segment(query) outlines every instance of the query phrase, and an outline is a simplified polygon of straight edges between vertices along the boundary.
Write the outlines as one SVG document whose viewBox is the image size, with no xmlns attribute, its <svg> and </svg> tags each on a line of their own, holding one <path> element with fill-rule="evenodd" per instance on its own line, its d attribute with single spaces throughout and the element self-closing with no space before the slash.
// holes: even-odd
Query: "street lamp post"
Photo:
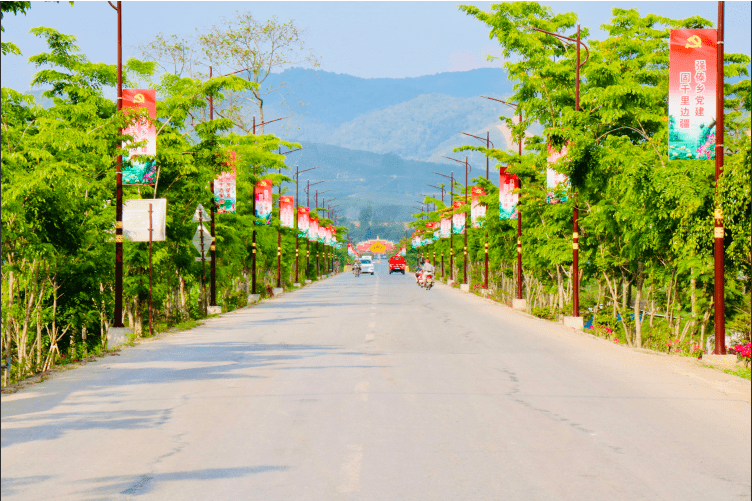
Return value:
<svg viewBox="0 0 752 501">
<path fill-rule="evenodd" d="M 307 280 L 309 276 L 310 258 L 310 237 L 306 239 L 306 273 L 305 273 Z M 318 181 L 314 183 L 310 183 L 310 180 L 308 180 L 305 190 L 307 197 L 307 205 L 309 208 L 309 216 L 310 214 L 310 187 L 321 183 L 326 181 Z M 310 221 L 309 223 L 309 234 L 310 232 Z"/>
<path fill-rule="evenodd" d="M 489 253 L 488 234 L 488 230 L 486 227 L 485 231 L 484 254 L 484 269 L 485 273 L 484 284 L 484 289 L 488 290 L 489 272 Z M 490 140 L 490 133 L 489 130 L 485 139 L 487 151 L 491 146 L 495 147 Z M 486 154 L 486 177 L 489 181 L 489 157 L 488 152 Z M 469 133 L 461 132 L 463 134 L 473 137 L 482 141 L 484 140 L 483 138 Z"/>
<path fill-rule="evenodd" d="M 589 58 L 589 50 L 586 44 L 581 41 L 581 35 L 580 26 L 578 23 L 576 38 L 572 38 L 538 28 L 532 27 L 527 28 L 550 35 L 564 41 L 576 44 L 576 71 L 575 94 L 575 112 L 579 112 L 580 84 L 580 68 L 586 63 Z M 580 318 L 579 305 L 579 291 L 580 287 L 578 241 L 579 237 L 578 224 L 579 214 L 577 198 L 577 194 L 575 190 L 573 200 L 573 269 L 572 273 L 573 295 L 573 317 Z M 586 58 L 584 62 L 580 63 L 580 46 L 585 47 L 586 53 Z"/>
<path fill-rule="evenodd" d="M 521 244 L 522 228 L 522 215 L 518 203 L 517 212 L 517 301 L 524 310 L 525 306 L 522 302 L 523 279 L 522 266 L 522 248 Z M 496 101 L 518 110 L 519 114 L 519 123 L 522 123 L 522 111 L 518 104 L 511 103 L 498 99 L 486 96 L 479 96 L 491 100 Z M 518 143 L 518 156 L 522 157 L 522 137 Z M 518 182 L 517 189 L 521 189 L 521 181 L 518 177 Z M 514 306 L 514 301 L 512 305 L 516 308 L 519 306 Z"/>
<path fill-rule="evenodd" d="M 724 87 L 724 16 L 725 5 L 723 1 L 718 1 L 717 46 L 716 118 L 715 163 L 715 194 L 716 204 L 714 215 L 714 298 L 715 305 L 714 312 L 714 355 L 726 355 L 725 328 L 725 288 L 724 265 L 725 255 L 724 242 L 723 215 L 720 197 L 718 191 L 718 181 L 722 174 L 724 162 Z"/>
<path fill-rule="evenodd" d="M 123 196 L 122 173 L 122 156 L 116 152 L 116 196 L 115 261 L 115 297 L 113 327 L 118 328 L 124 327 L 123 322 L 122 302 L 123 296 Z M 117 11 L 117 99 L 116 108 L 119 113 L 122 107 L 122 2 L 116 1 L 117 7 L 108 2 L 111 7 Z M 122 134 L 122 129 L 118 132 Z"/>
<path fill-rule="evenodd" d="M 316 253 L 316 276 L 319 280 L 320 274 L 319 261 L 321 257 L 321 251 L 318 245 L 318 237 L 316 236 L 317 239 L 315 243 Z M 319 207 L 318 198 L 319 192 L 320 191 L 316 190 L 315 197 L 316 209 L 318 214 Z M 332 190 L 326 190 L 320 193 L 323 194 Z M 322 246 L 323 248 L 323 243 Z"/>
<path fill-rule="evenodd" d="M 454 280 L 453 275 L 453 221 L 450 230 L 450 259 L 449 263 L 450 273 L 449 280 L 452 281 Z M 452 170 L 450 177 L 440 173 L 434 172 L 433 173 L 450 179 L 450 204 L 453 208 L 453 187 L 454 183 L 453 172 Z"/>
<path fill-rule="evenodd" d="M 280 224 L 278 232 L 278 238 L 277 259 L 278 263 L 277 280 L 277 288 L 282 290 L 281 271 L 281 237 L 282 233 L 281 216 L 281 209 L 282 187 L 282 182 L 280 179 L 279 189 L 279 198 L 278 202 L 279 206 L 279 218 Z M 303 148 L 298 148 L 288 151 L 284 153 L 281 152 L 281 146 L 278 149 L 278 154 L 284 155 L 301 150 Z M 281 175 L 281 166 L 280 164 L 278 173 Z M 296 243 L 297 241 L 297 235 L 296 237 Z M 297 244 L 296 249 L 297 251 Z"/>
<path fill-rule="evenodd" d="M 427 186 L 433 187 L 440 190 L 441 194 L 442 205 L 444 202 L 444 186 L 442 185 L 438 186 L 430 185 L 430 184 Z M 444 255 L 442 251 L 441 256 L 441 270 L 442 278 L 445 274 L 444 263 Z M 440 220 L 441 222 L 441 217 L 440 216 Z M 440 222 L 439 222 L 440 225 L 442 223 Z M 435 259 L 435 254 L 434 257 Z"/>
<path fill-rule="evenodd" d="M 256 255 L 257 251 L 256 240 L 256 230 L 254 225 L 252 232 L 252 289 L 251 294 L 256 295 L 257 285 L 257 262 Z M 255 200 L 255 190 L 254 189 L 252 208 L 254 217 L 256 213 Z M 280 118 L 264 122 L 258 125 L 263 125 L 289 117 Z M 253 135 L 255 135 L 256 124 L 254 115 L 253 120 Z M 235 73 L 245 70 L 239 70 Z"/>
<path fill-rule="evenodd" d="M 299 232 L 298 221 L 299 199 L 299 174 L 304 172 L 318 168 L 317 166 L 307 169 L 300 171 L 298 166 L 296 166 L 296 172 L 295 176 L 296 182 L 295 216 L 295 235 L 296 241 L 295 260 L 295 269 L 296 273 L 295 278 L 295 282 L 296 286 L 300 286 L 299 279 Z"/>
<path fill-rule="evenodd" d="M 464 239 L 463 258 L 463 274 L 464 284 L 468 286 L 467 273 L 467 269 L 468 249 L 467 242 L 468 224 L 467 217 L 465 219 Z M 464 163 L 465 167 L 465 185 L 464 189 L 465 193 L 465 204 L 467 207 L 468 197 L 468 174 L 471 169 L 467 160 L 467 158 L 463 161 L 444 156 L 444 158 L 450 159 L 460 163 Z"/>
</svg>

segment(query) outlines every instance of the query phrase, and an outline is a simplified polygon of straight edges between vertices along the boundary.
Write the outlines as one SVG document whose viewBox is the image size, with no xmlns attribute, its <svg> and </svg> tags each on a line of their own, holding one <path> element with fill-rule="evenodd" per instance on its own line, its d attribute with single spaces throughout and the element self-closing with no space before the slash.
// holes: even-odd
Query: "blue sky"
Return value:
<svg viewBox="0 0 752 501">
<path fill-rule="evenodd" d="M 222 16 L 231 17 L 235 10 L 250 10 L 258 20 L 277 15 L 283 22 L 292 19 L 307 30 L 307 40 L 320 59 L 323 70 L 363 77 L 409 77 L 499 65 L 503 62 L 487 63 L 483 54 L 498 52 L 484 25 L 458 11 L 458 2 L 156 2 L 123 1 L 124 58 L 138 55 L 137 46 L 147 42 L 158 32 L 166 34 L 190 34 L 220 22 Z M 77 37 L 80 47 L 91 61 L 116 63 L 116 12 L 104 1 L 90 2 L 76 1 L 72 8 L 68 3 L 34 2 L 27 16 L 5 16 L 3 40 L 18 44 L 24 56 L 3 56 L 0 79 L 1 85 L 27 91 L 35 69 L 26 62 L 30 56 L 45 50 L 43 42 L 29 33 L 32 27 L 47 26 Z M 578 14 L 581 24 L 593 29 L 608 21 L 612 7 L 636 8 L 643 14 L 648 12 L 678 18 L 700 15 L 714 22 L 717 16 L 717 2 L 541 2 L 559 12 L 573 11 Z M 726 2 L 726 51 L 750 54 L 750 2 Z M 473 2 L 480 8 L 489 10 L 490 2 Z M 598 30 L 594 34 L 597 39 L 604 34 Z"/>
</svg>

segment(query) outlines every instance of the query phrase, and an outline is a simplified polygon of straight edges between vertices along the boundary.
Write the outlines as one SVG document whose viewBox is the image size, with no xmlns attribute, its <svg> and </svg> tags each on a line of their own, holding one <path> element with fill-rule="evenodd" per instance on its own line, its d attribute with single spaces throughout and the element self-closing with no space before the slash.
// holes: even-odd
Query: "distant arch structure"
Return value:
<svg viewBox="0 0 752 501">
<path fill-rule="evenodd" d="M 356 244 L 356 249 L 358 253 L 384 254 L 389 253 L 395 249 L 396 245 L 393 241 L 377 238 L 375 239 L 370 239 Z"/>
</svg>

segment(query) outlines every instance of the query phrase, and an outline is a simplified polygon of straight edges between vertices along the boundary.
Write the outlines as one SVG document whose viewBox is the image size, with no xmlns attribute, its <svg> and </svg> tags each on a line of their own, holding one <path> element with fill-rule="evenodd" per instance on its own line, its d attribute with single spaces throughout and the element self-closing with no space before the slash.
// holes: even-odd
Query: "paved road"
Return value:
<svg viewBox="0 0 752 501">
<path fill-rule="evenodd" d="M 414 285 L 410 276 L 388 275 L 380 264 L 374 277 L 344 274 L 280 298 L 209 321 L 199 328 L 140 345 L 2 399 L 2 500 L 70 499 L 227 500 L 713 500 L 750 499 L 750 383 L 680 360 L 639 353 L 516 312 L 443 286 L 427 292 Z"/>
</svg>

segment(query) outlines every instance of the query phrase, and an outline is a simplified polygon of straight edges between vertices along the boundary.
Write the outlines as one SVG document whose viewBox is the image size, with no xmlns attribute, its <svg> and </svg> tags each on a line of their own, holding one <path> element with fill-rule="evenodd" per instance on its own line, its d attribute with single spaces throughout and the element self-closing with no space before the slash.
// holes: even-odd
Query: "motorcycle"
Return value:
<svg viewBox="0 0 752 501">
<path fill-rule="evenodd" d="M 421 274 L 418 280 L 418 285 L 428 290 L 433 287 L 433 275 L 428 273 L 421 273 Z"/>
<path fill-rule="evenodd" d="M 359 267 L 353 267 L 353 273 L 355 277 L 359 277 L 361 270 L 362 269 L 358 266 Z"/>
</svg>

